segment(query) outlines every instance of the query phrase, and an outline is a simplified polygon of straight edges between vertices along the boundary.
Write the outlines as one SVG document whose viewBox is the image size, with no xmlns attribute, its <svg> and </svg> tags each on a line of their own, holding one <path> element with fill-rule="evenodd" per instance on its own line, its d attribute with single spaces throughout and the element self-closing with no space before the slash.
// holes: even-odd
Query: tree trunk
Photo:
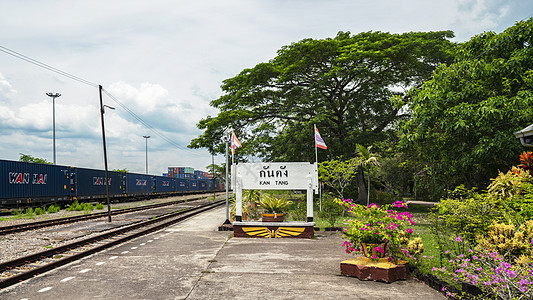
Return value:
<svg viewBox="0 0 533 300">
<path fill-rule="evenodd" d="M 367 187 L 366 189 L 364 174 L 364 170 L 361 166 L 358 171 L 357 174 L 358 196 L 357 203 L 361 204 L 365 204 L 367 200 L 368 194 Z"/>
</svg>

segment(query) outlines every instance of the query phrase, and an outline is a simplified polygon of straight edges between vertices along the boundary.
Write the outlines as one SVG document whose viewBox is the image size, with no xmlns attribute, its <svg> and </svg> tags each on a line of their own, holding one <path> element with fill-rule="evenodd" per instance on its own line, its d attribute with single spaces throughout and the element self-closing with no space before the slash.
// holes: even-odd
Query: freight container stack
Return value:
<svg viewBox="0 0 533 300">
<path fill-rule="evenodd" d="M 181 178 L 191 179 L 195 179 L 195 173 L 194 168 L 190 167 L 169 167 L 168 170 L 168 177 Z"/>
</svg>

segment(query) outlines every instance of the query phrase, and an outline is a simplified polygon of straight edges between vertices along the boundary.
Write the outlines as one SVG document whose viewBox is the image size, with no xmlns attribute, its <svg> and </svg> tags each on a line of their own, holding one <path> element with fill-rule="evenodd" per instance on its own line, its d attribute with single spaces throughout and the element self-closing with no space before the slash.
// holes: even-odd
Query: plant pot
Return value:
<svg viewBox="0 0 533 300">
<path fill-rule="evenodd" d="M 283 222 L 284 218 L 284 214 L 262 214 L 262 221 L 265 222 Z"/>
<path fill-rule="evenodd" d="M 381 258 L 385 257 L 387 242 L 383 243 L 361 243 L 364 255 L 369 258 L 373 257 L 374 255 L 379 258 Z M 385 250 L 384 253 L 379 252 L 374 249 L 378 246 Z"/>
</svg>

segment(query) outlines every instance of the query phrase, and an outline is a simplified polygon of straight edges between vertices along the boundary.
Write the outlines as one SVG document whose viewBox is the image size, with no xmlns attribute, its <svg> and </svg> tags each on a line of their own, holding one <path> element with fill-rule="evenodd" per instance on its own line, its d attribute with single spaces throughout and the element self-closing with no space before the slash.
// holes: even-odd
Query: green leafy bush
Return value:
<svg viewBox="0 0 533 300">
<path fill-rule="evenodd" d="M 57 205 L 51 204 L 53 205 L 51 205 L 45 210 L 49 213 L 56 213 L 60 211 L 62 209 Z"/>
<path fill-rule="evenodd" d="M 293 201 L 293 203 L 287 207 L 287 214 L 289 215 L 289 219 L 297 221 L 305 221 L 307 216 L 307 212 L 306 201 Z"/>
<path fill-rule="evenodd" d="M 334 197 L 330 195 L 325 195 L 322 200 L 322 210 L 318 212 L 318 216 L 326 220 L 330 227 L 334 227 L 338 218 L 344 214 L 345 208 L 336 202 Z"/>
<path fill-rule="evenodd" d="M 35 215 L 42 215 L 44 213 L 42 208 L 38 207 L 34 210 Z"/>
<path fill-rule="evenodd" d="M 82 208 L 85 213 L 89 213 L 90 212 L 93 210 L 94 210 L 94 206 L 92 204 L 88 203 L 82 203 Z"/>
<path fill-rule="evenodd" d="M 264 197 L 259 201 L 259 205 L 268 213 L 275 213 L 280 214 L 284 212 L 286 207 L 291 204 L 292 204 L 292 201 L 287 200 L 285 196 L 278 198 L 276 196 L 267 194 L 267 195 L 262 196 Z"/>
<path fill-rule="evenodd" d="M 435 233 L 448 235 L 448 233 L 444 233 L 443 230 L 447 232 L 450 230 L 457 236 L 461 236 L 470 243 L 477 244 L 476 239 L 478 235 L 483 235 L 487 232 L 493 221 L 501 218 L 502 214 L 498 206 L 498 200 L 494 197 L 488 194 L 480 194 L 474 192 L 470 197 L 455 199 L 450 198 L 442 200 L 436 204 L 437 211 L 429 216 L 433 221 L 433 228 Z"/>
<path fill-rule="evenodd" d="M 27 217 L 34 217 L 35 214 L 33 208 L 27 208 L 25 211 L 26 218 Z"/>
<path fill-rule="evenodd" d="M 100 210 L 104 209 L 104 205 L 102 203 L 98 203 L 96 206 L 96 209 Z"/>
</svg>

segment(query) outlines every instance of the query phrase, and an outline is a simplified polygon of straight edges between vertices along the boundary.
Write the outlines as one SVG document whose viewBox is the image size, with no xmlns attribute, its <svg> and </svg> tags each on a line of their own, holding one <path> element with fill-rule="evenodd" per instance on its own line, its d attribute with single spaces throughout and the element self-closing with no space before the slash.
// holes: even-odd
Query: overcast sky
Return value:
<svg viewBox="0 0 533 300">
<path fill-rule="evenodd" d="M 394 32 L 452 30 L 456 36 L 455 41 L 464 41 L 484 31 L 498 32 L 533 14 L 533 1 L 519 0 L 375 0 L 371 1 L 347 0 L 253 0 L 143 1 L 1 0 L 0 5 L 0 46 L 4 47 L 103 87 L 129 109 L 173 143 L 168 142 L 146 127 L 111 98 L 104 93 L 104 103 L 117 109 L 106 111 L 105 118 L 109 169 L 126 168 L 133 172 L 145 172 L 145 135 L 152 136 L 148 140 L 149 172 L 156 175 L 165 172 L 168 166 L 188 166 L 203 170 L 212 162 L 208 151 L 185 149 L 191 139 L 202 133 L 195 126 L 200 119 L 218 114 L 208 103 L 221 95 L 220 86 L 223 80 L 234 76 L 242 70 L 273 58 L 281 47 L 305 38 L 321 39 L 335 36 L 338 31 L 362 32 L 367 31 L 381 31 Z M 103 158 L 98 89 L 36 66 L 0 51 L 0 159 L 18 160 L 21 152 L 53 162 L 52 121 L 52 100 L 46 92 L 59 92 L 62 96 L 56 100 L 56 142 L 57 164 L 103 169 Z M 222 156 L 217 156 L 216 163 L 223 162 Z"/>
</svg>

